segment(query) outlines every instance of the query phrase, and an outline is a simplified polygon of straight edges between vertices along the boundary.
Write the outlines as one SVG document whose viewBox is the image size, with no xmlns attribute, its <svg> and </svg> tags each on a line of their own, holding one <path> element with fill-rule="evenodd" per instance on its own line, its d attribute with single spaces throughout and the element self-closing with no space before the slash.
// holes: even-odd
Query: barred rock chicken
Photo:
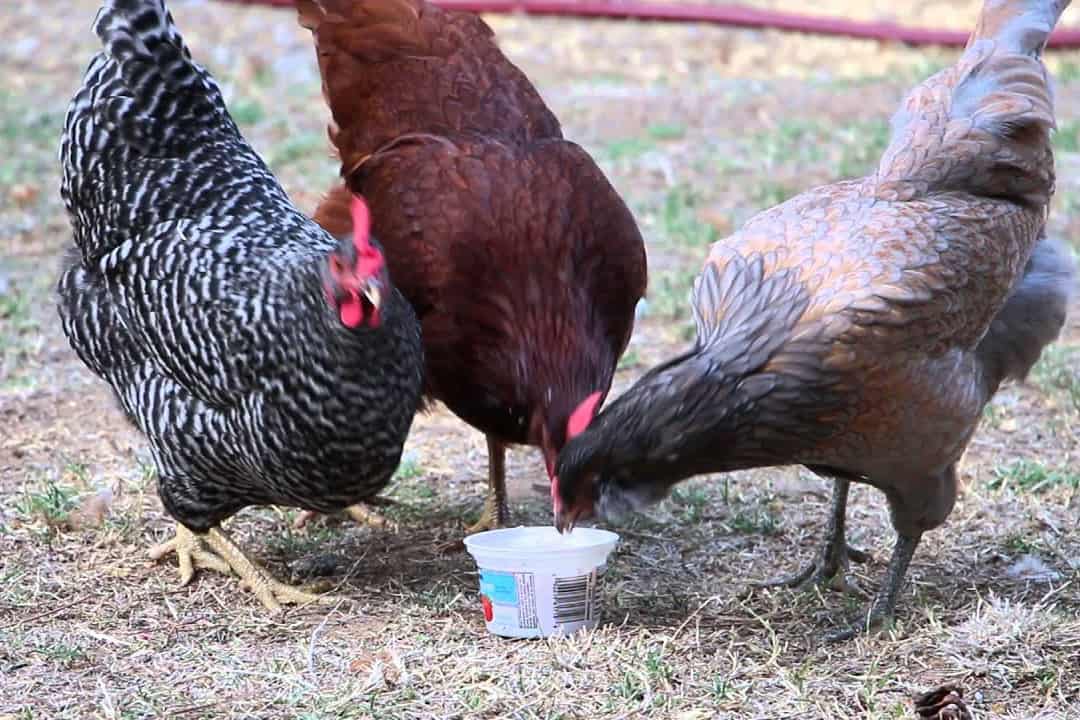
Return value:
<svg viewBox="0 0 1080 720">
<path fill-rule="evenodd" d="M 365 194 L 371 204 L 375 232 L 382 239 L 391 273 L 422 321 L 426 359 L 426 393 L 488 436 L 490 494 L 482 518 L 469 531 L 501 526 L 508 520 L 504 482 L 504 452 L 510 442 L 541 447 L 549 472 L 569 433 L 586 426 L 608 392 L 617 362 L 631 335 L 635 307 L 646 287 L 646 261 L 643 240 L 629 211 L 592 159 L 580 147 L 563 139 L 559 124 L 528 80 L 499 50 L 490 27 L 473 14 L 443 10 L 422 0 L 298 0 L 300 23 L 313 31 L 325 96 L 334 118 L 329 131 L 342 163 L 343 185 L 331 191 L 314 216 L 330 232 L 347 232 L 349 191 Z"/>
<path fill-rule="evenodd" d="M 913 89 L 894 118 L 891 141 L 874 175 L 813 189 L 754 217 L 736 234 L 715 244 L 691 295 L 698 335 L 693 348 L 650 371 L 564 448 L 557 462 L 561 508 L 555 522 L 563 530 L 591 514 L 610 515 L 660 499 L 673 484 L 692 475 L 797 463 L 836 480 L 830 533 L 819 562 L 784 583 L 841 581 L 850 553 L 845 541 L 844 518 L 849 482 L 865 482 L 880 489 L 888 500 L 897 540 L 884 582 L 866 617 L 871 625 L 892 617 L 906 570 L 923 533 L 942 525 L 954 505 L 957 487 L 956 466 L 975 429 L 985 404 L 1005 379 L 1022 379 L 1063 326 L 1072 267 L 1064 251 L 1043 235 L 1048 205 L 1055 183 L 1049 136 L 1054 124 L 1051 92 L 1040 56 L 1048 36 L 1068 0 L 989 0 L 960 61 Z M 853 628 L 833 634 L 833 640 L 853 636 Z"/>
<path fill-rule="evenodd" d="M 368 236 L 367 210 L 360 199 L 353 203 L 355 232 L 337 241 L 299 212 L 241 135 L 227 112 L 218 85 L 192 58 L 161 0 L 108 0 L 93 25 L 105 48 L 91 63 L 67 114 L 61 148 L 62 188 L 77 247 L 59 281 L 59 308 L 65 332 L 83 363 L 109 383 L 128 418 L 147 436 L 159 472 L 158 490 L 166 511 L 179 522 L 175 539 L 152 550 L 153 558 L 176 551 L 183 583 L 190 581 L 195 566 L 236 573 L 271 611 L 282 602 L 305 602 L 315 597 L 278 582 L 251 562 L 218 526 L 223 520 L 249 504 L 277 503 L 322 511 L 337 510 L 377 493 L 395 471 L 420 396 L 423 359 L 418 323 L 409 304 L 391 284 L 380 248 Z"/>
</svg>

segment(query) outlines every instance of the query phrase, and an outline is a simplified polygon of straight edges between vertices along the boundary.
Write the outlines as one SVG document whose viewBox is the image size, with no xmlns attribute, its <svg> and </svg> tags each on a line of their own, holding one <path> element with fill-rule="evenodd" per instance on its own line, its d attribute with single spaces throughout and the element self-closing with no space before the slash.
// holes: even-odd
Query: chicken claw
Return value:
<svg viewBox="0 0 1080 720">
<path fill-rule="evenodd" d="M 867 597 L 866 592 L 853 583 L 848 577 L 847 572 L 850 562 L 865 563 L 869 557 L 867 553 L 849 546 L 844 543 L 840 552 L 836 552 L 834 544 L 830 542 L 824 547 L 821 558 L 805 566 L 796 573 L 753 584 L 757 588 L 787 587 L 794 588 L 814 587 L 831 588 L 845 593 Z"/>
<path fill-rule="evenodd" d="M 158 560 L 171 552 L 177 552 L 182 586 L 187 585 L 193 577 L 195 568 L 210 569 L 227 575 L 234 573 L 249 587 L 268 610 L 273 613 L 279 612 L 283 603 L 303 604 L 315 602 L 327 602 L 331 598 L 305 592 L 277 580 L 247 557 L 221 528 L 213 528 L 203 535 L 197 535 L 184 526 L 178 524 L 175 537 L 150 549 L 149 554 L 151 559 Z"/>
<path fill-rule="evenodd" d="M 477 522 L 466 527 L 465 534 L 472 534 L 484 531 L 503 528 L 507 526 L 510 514 L 505 494 L 501 495 L 493 490 L 486 498 L 484 508 Z"/>
<path fill-rule="evenodd" d="M 400 529 L 398 524 L 377 511 L 371 506 L 385 506 L 397 504 L 395 502 L 386 498 L 371 498 L 365 501 L 350 506 L 345 509 L 345 513 L 360 525 L 380 529 L 385 529 L 395 533 Z M 321 514 L 317 512 L 306 510 L 301 512 L 293 524 L 293 529 L 303 529 L 312 520 Z"/>
<path fill-rule="evenodd" d="M 910 536 L 898 534 L 893 553 L 887 570 L 885 579 L 874 600 L 865 620 L 842 629 L 828 633 L 824 637 L 825 643 L 834 643 L 848 640 L 866 631 L 882 628 L 890 623 L 894 618 L 899 592 L 903 585 L 908 566 L 921 539 L 921 535 Z"/>
<path fill-rule="evenodd" d="M 826 542 L 822 549 L 820 558 L 794 574 L 771 580 L 753 584 L 754 588 L 789 587 L 797 588 L 809 585 L 820 587 L 830 587 L 848 593 L 865 596 L 865 592 L 852 583 L 846 575 L 850 562 L 863 563 L 869 561 L 869 555 L 848 545 L 845 536 L 845 522 L 847 498 L 850 487 L 850 480 L 834 476 L 833 497 Z"/>
</svg>

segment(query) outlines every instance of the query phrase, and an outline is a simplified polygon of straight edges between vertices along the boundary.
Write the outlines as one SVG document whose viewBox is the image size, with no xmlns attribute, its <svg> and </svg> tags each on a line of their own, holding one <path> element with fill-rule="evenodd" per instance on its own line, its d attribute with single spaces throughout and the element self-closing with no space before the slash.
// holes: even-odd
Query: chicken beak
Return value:
<svg viewBox="0 0 1080 720">
<path fill-rule="evenodd" d="M 574 526 L 574 519 L 567 513 L 561 510 L 560 510 L 555 513 L 555 524 L 557 531 L 561 534 L 571 532 Z"/>
<path fill-rule="evenodd" d="M 576 525 L 577 521 L 588 513 L 584 508 L 576 507 L 567 508 L 560 506 L 554 511 L 555 519 L 555 526 L 560 534 L 572 532 Z"/>
<path fill-rule="evenodd" d="M 361 291 L 364 297 L 371 303 L 374 308 L 379 308 L 381 301 L 381 283 L 375 278 L 369 278 L 364 284 Z"/>
</svg>

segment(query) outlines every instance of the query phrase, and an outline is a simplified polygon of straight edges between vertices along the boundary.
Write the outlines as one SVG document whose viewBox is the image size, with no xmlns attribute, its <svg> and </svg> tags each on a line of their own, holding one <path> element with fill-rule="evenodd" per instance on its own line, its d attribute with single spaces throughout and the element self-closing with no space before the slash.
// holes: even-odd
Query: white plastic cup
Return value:
<svg viewBox="0 0 1080 720">
<path fill-rule="evenodd" d="M 526 638 L 567 635 L 582 629 L 596 627 L 600 619 L 600 589 L 608 557 L 618 543 L 618 534 L 594 528 L 580 527 L 563 536 L 552 526 L 523 526 L 479 533 L 464 538 L 465 546 L 477 563 L 480 577 L 480 594 L 487 629 L 494 634 L 507 637 Z"/>
</svg>

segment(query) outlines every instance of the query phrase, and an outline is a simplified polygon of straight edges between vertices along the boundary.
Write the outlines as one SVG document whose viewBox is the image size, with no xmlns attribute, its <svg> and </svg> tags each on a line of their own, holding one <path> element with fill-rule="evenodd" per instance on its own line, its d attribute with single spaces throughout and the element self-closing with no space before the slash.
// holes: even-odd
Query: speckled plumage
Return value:
<svg viewBox="0 0 1080 720">
<path fill-rule="evenodd" d="M 885 492 L 901 540 L 874 614 L 891 609 L 900 578 L 921 533 L 943 524 L 956 499 L 956 467 L 988 400 L 1006 378 L 1022 378 L 1063 326 L 1072 274 L 1067 255 L 1043 235 L 1047 208 L 1055 184 L 1049 135 L 1054 124 L 1052 95 L 1040 52 L 1067 0 L 989 0 L 969 45 L 958 62 L 913 89 L 894 118 L 892 138 L 874 175 L 810 190 L 751 219 L 742 230 L 714 245 L 691 298 L 699 333 L 693 349 L 650 372 L 604 411 L 584 434 L 567 444 L 557 464 L 564 503 L 578 512 L 614 512 L 660 499 L 675 482 L 695 474 L 774 465 L 803 464 L 838 480 L 844 497 L 850 480 L 870 483 Z M 843 502 L 838 502 L 839 521 L 836 546 L 843 548 Z"/>
<path fill-rule="evenodd" d="M 276 503 L 329 512 L 374 495 L 390 481 L 418 403 L 422 374 L 420 330 L 412 308 L 394 288 L 385 291 L 379 327 L 345 328 L 324 294 L 323 273 L 328 254 L 342 244 L 298 211 L 231 121 L 215 80 L 192 60 L 161 0 L 110 0 L 94 22 L 105 49 L 93 59 L 67 114 L 61 148 L 62 190 L 78 248 L 69 256 L 59 283 L 59 309 L 65 332 L 82 361 L 113 388 L 123 410 L 148 439 L 159 471 L 159 491 L 167 512 L 188 528 L 201 533 L 248 504 Z"/>
</svg>

